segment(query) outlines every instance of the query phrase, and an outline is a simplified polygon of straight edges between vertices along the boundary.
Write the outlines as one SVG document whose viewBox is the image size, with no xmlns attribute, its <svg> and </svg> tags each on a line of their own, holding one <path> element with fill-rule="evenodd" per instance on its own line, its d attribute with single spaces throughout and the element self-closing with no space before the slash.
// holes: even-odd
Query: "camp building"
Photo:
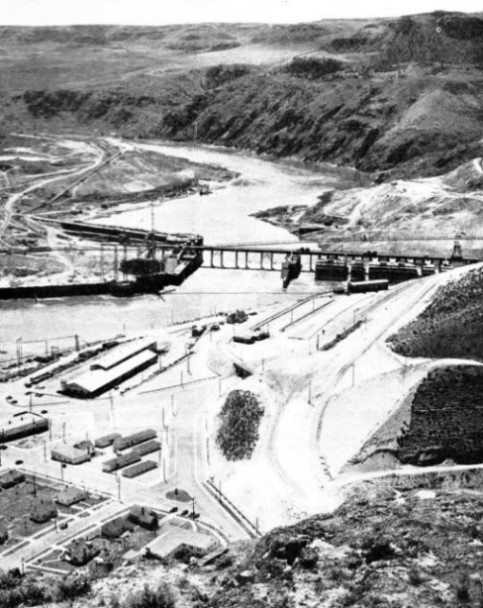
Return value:
<svg viewBox="0 0 483 608">
<path fill-rule="evenodd" d="M 154 364 L 157 360 L 157 345 L 155 341 L 148 339 L 140 339 L 122 345 L 95 359 L 84 372 L 68 380 L 63 380 L 61 384 L 63 393 L 69 395 L 80 398 L 92 398 L 100 395 Z"/>
</svg>

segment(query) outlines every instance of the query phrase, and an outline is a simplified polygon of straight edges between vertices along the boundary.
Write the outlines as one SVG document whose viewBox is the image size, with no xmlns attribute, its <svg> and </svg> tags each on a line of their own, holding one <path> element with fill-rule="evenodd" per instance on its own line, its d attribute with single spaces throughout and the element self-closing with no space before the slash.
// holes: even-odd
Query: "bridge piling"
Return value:
<svg viewBox="0 0 483 608">
<path fill-rule="evenodd" d="M 274 254 L 272 251 L 270 254 L 270 268 L 273 272 L 274 268 Z"/>
<path fill-rule="evenodd" d="M 220 249 L 220 267 L 222 268 L 226 267 L 224 265 L 224 250 L 222 249 Z"/>
<path fill-rule="evenodd" d="M 210 267 L 213 268 L 214 268 L 214 252 L 212 249 L 210 252 Z"/>
<path fill-rule="evenodd" d="M 245 251 L 245 269 L 249 269 L 248 260 L 248 251 Z"/>
<path fill-rule="evenodd" d="M 235 268 L 238 269 L 239 267 L 239 253 L 237 249 L 235 252 Z"/>
</svg>

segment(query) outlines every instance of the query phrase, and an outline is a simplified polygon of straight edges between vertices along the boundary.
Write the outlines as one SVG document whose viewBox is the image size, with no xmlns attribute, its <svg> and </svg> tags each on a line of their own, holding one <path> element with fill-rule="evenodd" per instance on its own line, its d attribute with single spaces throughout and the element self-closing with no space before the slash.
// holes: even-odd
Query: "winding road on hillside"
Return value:
<svg viewBox="0 0 483 608">
<path fill-rule="evenodd" d="M 77 178 L 87 175 L 98 168 L 107 160 L 107 155 L 105 150 L 91 142 L 89 145 L 90 151 L 93 157 L 93 161 L 88 166 L 77 167 L 71 171 L 60 170 L 54 173 L 48 178 L 42 178 L 21 191 L 11 195 L 5 203 L 4 210 L 4 217 L 2 225 L 0 227 L 0 242 L 4 237 L 5 233 L 11 221 L 16 203 L 29 193 L 56 182 L 61 182 L 68 179 Z"/>
</svg>

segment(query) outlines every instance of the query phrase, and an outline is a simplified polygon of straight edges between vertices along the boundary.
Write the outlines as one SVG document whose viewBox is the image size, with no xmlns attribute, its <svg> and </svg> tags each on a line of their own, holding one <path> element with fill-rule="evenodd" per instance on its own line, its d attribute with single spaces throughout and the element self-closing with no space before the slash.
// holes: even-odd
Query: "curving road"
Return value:
<svg viewBox="0 0 483 608">
<path fill-rule="evenodd" d="M 94 144 L 88 144 L 94 157 L 93 162 L 86 167 L 77 168 L 70 171 L 60 170 L 51 175 L 47 178 L 44 177 L 21 191 L 10 196 L 5 203 L 4 212 L 4 220 L 0 228 L 0 240 L 2 240 L 9 225 L 13 214 L 15 204 L 24 196 L 29 193 L 48 185 L 68 179 L 80 177 L 95 170 L 106 161 L 106 151 Z"/>
</svg>

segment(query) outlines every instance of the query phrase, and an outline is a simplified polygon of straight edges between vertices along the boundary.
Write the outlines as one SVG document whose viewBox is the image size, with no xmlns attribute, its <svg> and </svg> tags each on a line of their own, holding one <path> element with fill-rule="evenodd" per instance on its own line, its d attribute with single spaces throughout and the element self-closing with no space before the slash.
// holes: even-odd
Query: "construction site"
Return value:
<svg viewBox="0 0 483 608">
<path fill-rule="evenodd" d="M 1 308 L 0 495 L 5 514 L 0 521 L 0 556 L 5 567 L 59 575 L 87 569 L 103 576 L 127 564 L 190 560 L 204 565 L 224 552 L 231 541 L 258 539 L 273 528 L 340 507 L 353 481 L 402 470 L 409 464 L 413 474 L 426 466 L 440 467 L 448 446 L 425 451 L 421 446 L 427 439 L 427 417 L 414 418 L 408 434 L 408 400 L 432 370 L 453 364 L 395 353 L 386 342 L 400 329 L 415 321 L 441 291 L 451 289 L 480 268 L 478 243 L 452 231 L 431 243 L 378 244 L 366 241 L 325 244 L 319 240 L 301 240 L 284 229 L 253 217 L 253 210 L 284 200 L 288 188 L 308 204 L 317 200 L 321 177 L 221 150 L 150 143 L 139 146 L 139 153 L 168 154 L 224 180 L 195 185 L 171 198 L 129 199 L 128 194 L 107 209 L 91 202 L 74 221 L 67 200 L 53 196 L 62 208 L 25 206 L 24 197 L 45 179 L 22 178 L 24 190 L 11 197 L 2 235 L 3 285 L 0 289 Z M 113 165 L 127 154 L 134 155 L 139 145 L 110 138 L 99 142 L 76 140 L 73 153 L 109 149 Z M 480 458 L 470 441 L 467 453 L 457 453 L 463 466 Z M 91 168 L 84 182 L 67 186 L 72 194 L 95 178 Z M 24 243 L 26 229 L 36 233 L 35 242 Z M 245 433 L 234 432 L 241 414 Z"/>
</svg>

